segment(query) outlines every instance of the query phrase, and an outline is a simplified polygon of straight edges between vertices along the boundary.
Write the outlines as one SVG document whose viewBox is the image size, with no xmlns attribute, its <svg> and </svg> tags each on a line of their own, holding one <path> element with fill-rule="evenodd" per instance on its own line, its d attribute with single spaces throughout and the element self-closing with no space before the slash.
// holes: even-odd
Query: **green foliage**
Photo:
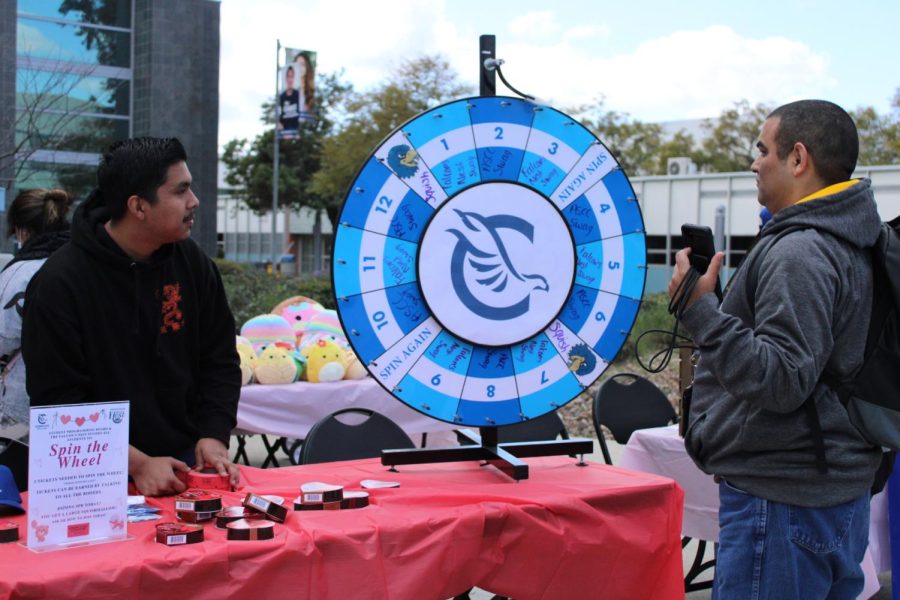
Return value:
<svg viewBox="0 0 900 600">
<path fill-rule="evenodd" d="M 665 293 L 659 293 L 644 297 L 630 333 L 619 356 L 629 359 L 634 358 L 637 339 L 645 332 L 652 330 L 672 331 L 675 321 L 674 317 L 668 313 L 669 296 Z M 645 364 L 653 354 L 666 347 L 672 338 L 661 334 L 648 335 L 641 341 L 639 349 Z"/>
<path fill-rule="evenodd" d="M 677 156 L 692 156 L 696 154 L 694 137 L 682 130 L 677 132 L 671 139 L 665 139 L 661 125 L 644 123 L 632 118 L 626 113 L 606 110 L 602 98 L 595 106 L 573 109 L 572 113 L 580 116 L 582 123 L 596 135 L 607 146 L 624 170 L 629 175 L 648 175 L 665 174 L 669 158 Z"/>
<path fill-rule="evenodd" d="M 871 107 L 863 107 L 851 112 L 858 129 L 860 141 L 860 152 L 857 164 L 865 166 L 893 164 L 900 164 L 900 121 L 897 117 L 900 113 L 900 89 L 894 100 L 895 108 L 894 115 L 880 115 Z"/>
<path fill-rule="evenodd" d="M 751 106 L 747 100 L 739 100 L 732 108 L 724 110 L 715 123 L 710 120 L 705 121 L 704 128 L 709 135 L 703 142 L 701 152 L 693 159 L 700 169 L 709 172 L 725 172 L 748 171 L 756 155 L 756 143 L 764 121 L 773 108 L 762 104 Z"/>
<path fill-rule="evenodd" d="M 352 180 L 372 150 L 390 133 L 412 117 L 439 104 L 473 93 L 471 89 L 459 82 L 457 73 L 451 68 L 447 60 L 440 56 L 425 56 L 406 61 L 380 86 L 362 93 L 347 93 L 341 106 L 345 117 L 339 131 L 325 140 L 322 152 L 322 168 L 315 174 L 311 189 L 320 196 L 329 198 L 338 208 Z"/>
<path fill-rule="evenodd" d="M 241 325 L 254 316 L 270 312 L 278 303 L 294 296 L 303 296 L 314 299 L 327 308 L 335 308 L 331 280 L 325 277 L 307 278 L 283 277 L 277 274 L 273 275 L 248 265 L 217 258 L 216 263 L 222 277 L 229 304 L 235 319 L 236 329 L 240 330 Z"/>
<path fill-rule="evenodd" d="M 344 97 L 352 91 L 352 87 L 341 80 L 340 75 L 326 74 L 317 78 L 317 92 L 320 108 L 315 123 L 301 123 L 299 140 L 281 140 L 279 148 L 279 206 L 321 208 L 330 209 L 334 204 L 333 198 L 319 193 L 311 184 L 314 176 L 322 167 L 322 152 L 325 141 L 333 132 L 335 124 L 333 114 Z M 262 105 L 262 121 L 272 126 L 253 140 L 237 139 L 227 142 L 223 151 L 222 160 L 227 170 L 225 180 L 233 188 L 236 196 L 246 202 L 250 208 L 261 213 L 270 210 L 272 201 L 272 185 L 274 158 L 274 140 L 275 132 L 273 118 L 274 104 L 270 101 Z M 335 211 L 329 211 L 329 218 L 337 217 Z"/>
</svg>

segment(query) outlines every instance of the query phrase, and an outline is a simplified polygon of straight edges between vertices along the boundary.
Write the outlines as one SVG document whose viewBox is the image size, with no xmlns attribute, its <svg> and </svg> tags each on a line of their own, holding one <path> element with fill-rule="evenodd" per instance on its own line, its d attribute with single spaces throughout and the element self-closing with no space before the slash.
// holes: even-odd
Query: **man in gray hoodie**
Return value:
<svg viewBox="0 0 900 600">
<path fill-rule="evenodd" d="M 757 175 L 758 201 L 773 214 L 744 263 L 760 258 L 756 290 L 748 289 L 748 267 L 738 269 L 720 306 L 712 292 L 724 257 L 719 252 L 696 285 L 680 318 L 699 348 L 689 426 L 684 440 L 688 453 L 702 470 L 717 477 L 720 496 L 720 532 L 714 588 L 718 598 L 855 598 L 863 587 L 862 560 L 868 540 L 869 490 L 882 453 L 855 429 L 837 395 L 823 381 L 824 373 L 842 381 L 861 367 L 871 308 L 873 282 L 869 250 L 879 235 L 880 222 L 869 180 L 851 180 L 858 154 L 858 135 L 851 117 L 837 105 L 817 99 L 787 103 L 768 116 L 757 143 L 759 154 L 750 169 Z M 689 249 L 679 251 L 669 293 L 675 295 L 689 268 Z"/>
</svg>

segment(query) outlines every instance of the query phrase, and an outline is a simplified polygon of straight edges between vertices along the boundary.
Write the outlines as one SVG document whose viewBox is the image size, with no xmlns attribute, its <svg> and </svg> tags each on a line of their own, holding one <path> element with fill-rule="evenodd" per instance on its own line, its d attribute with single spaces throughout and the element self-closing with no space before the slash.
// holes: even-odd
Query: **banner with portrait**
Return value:
<svg viewBox="0 0 900 600">
<path fill-rule="evenodd" d="M 285 48 L 285 64 L 279 69 L 278 96 L 276 104 L 278 136 L 282 139 L 295 139 L 299 137 L 299 123 L 311 123 L 315 118 L 316 105 L 315 78 L 316 52 L 307 50 Z"/>
</svg>

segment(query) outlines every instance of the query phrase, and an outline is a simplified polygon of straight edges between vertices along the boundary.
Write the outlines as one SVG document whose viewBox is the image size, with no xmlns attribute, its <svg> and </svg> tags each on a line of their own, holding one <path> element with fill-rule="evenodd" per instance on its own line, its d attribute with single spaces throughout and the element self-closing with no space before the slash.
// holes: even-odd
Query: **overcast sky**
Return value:
<svg viewBox="0 0 900 600">
<path fill-rule="evenodd" d="M 606 97 L 606 106 L 647 122 L 713 117 L 739 99 L 777 104 L 805 97 L 827 98 L 851 109 L 868 104 L 885 113 L 900 82 L 900 0 L 860 0 L 850 3 L 833 0 L 756 0 L 752 2 L 557 0 L 549 3 L 530 0 L 394 0 L 387 2 L 348 0 L 221 0 L 220 145 L 235 137 L 252 137 L 261 132 L 260 104 L 274 94 L 276 39 L 284 46 L 317 51 L 319 72 L 345 71 L 345 78 L 361 91 L 381 82 L 403 59 L 438 53 L 448 58 L 462 80 L 477 88 L 479 35 L 496 34 L 498 57 L 505 59 L 504 73 L 513 86 L 561 109 Z M 506 93 L 498 80 L 498 93 Z"/>
</svg>

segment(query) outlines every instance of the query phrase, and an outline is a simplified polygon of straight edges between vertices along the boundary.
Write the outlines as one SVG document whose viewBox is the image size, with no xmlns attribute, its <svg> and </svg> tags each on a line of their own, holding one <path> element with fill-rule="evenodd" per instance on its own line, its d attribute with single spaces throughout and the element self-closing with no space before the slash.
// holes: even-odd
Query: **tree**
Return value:
<svg viewBox="0 0 900 600">
<path fill-rule="evenodd" d="M 329 197 L 323 195 L 311 186 L 312 178 L 322 165 L 322 151 L 325 140 L 331 135 L 335 125 L 333 113 L 340 104 L 343 97 L 352 92 L 352 86 L 342 81 L 340 74 L 319 75 L 317 83 L 318 117 L 314 123 L 301 122 L 299 140 L 281 140 L 279 150 L 279 207 L 327 209 L 333 223 L 336 215 L 332 215 L 331 207 L 333 203 Z M 263 103 L 261 120 L 270 127 L 251 142 L 245 139 L 230 140 L 225 146 L 222 158 L 227 170 L 225 181 L 234 188 L 234 194 L 255 211 L 262 213 L 271 209 L 274 156 L 274 101 Z"/>
<path fill-rule="evenodd" d="M 731 108 L 724 110 L 716 121 L 708 120 L 702 126 L 708 134 L 702 144 L 702 150 L 695 160 L 701 170 L 711 172 L 725 172 L 748 171 L 756 155 L 756 144 L 762 125 L 772 108 L 762 104 L 751 106 L 747 100 L 740 100 Z"/>
<path fill-rule="evenodd" d="M 857 125 L 860 139 L 860 152 L 858 164 L 867 166 L 876 165 L 896 164 L 900 163 L 900 87 L 892 100 L 892 114 L 879 115 L 873 107 L 861 107 L 851 113 Z"/>
<path fill-rule="evenodd" d="M 582 123 L 589 129 L 607 146 L 627 174 L 636 176 L 662 174 L 666 173 L 668 159 L 677 156 L 692 156 L 696 154 L 694 137 L 680 129 L 670 140 L 664 137 L 662 127 L 658 124 L 644 123 L 630 117 L 627 113 L 615 111 L 606 111 L 602 98 L 596 106 L 576 108 L 571 112 L 580 116 Z"/>
<path fill-rule="evenodd" d="M 336 222 L 336 216 L 345 194 L 355 175 L 373 149 L 392 131 L 417 114 L 444 102 L 472 94 L 473 90 L 459 82 L 457 73 L 451 68 L 447 60 L 440 56 L 425 56 L 404 61 L 386 82 L 367 92 L 348 94 L 342 106 L 344 116 L 338 132 L 324 140 L 322 167 L 314 176 L 312 188 L 320 196 L 330 199 L 335 215 L 331 222 Z"/>
</svg>

